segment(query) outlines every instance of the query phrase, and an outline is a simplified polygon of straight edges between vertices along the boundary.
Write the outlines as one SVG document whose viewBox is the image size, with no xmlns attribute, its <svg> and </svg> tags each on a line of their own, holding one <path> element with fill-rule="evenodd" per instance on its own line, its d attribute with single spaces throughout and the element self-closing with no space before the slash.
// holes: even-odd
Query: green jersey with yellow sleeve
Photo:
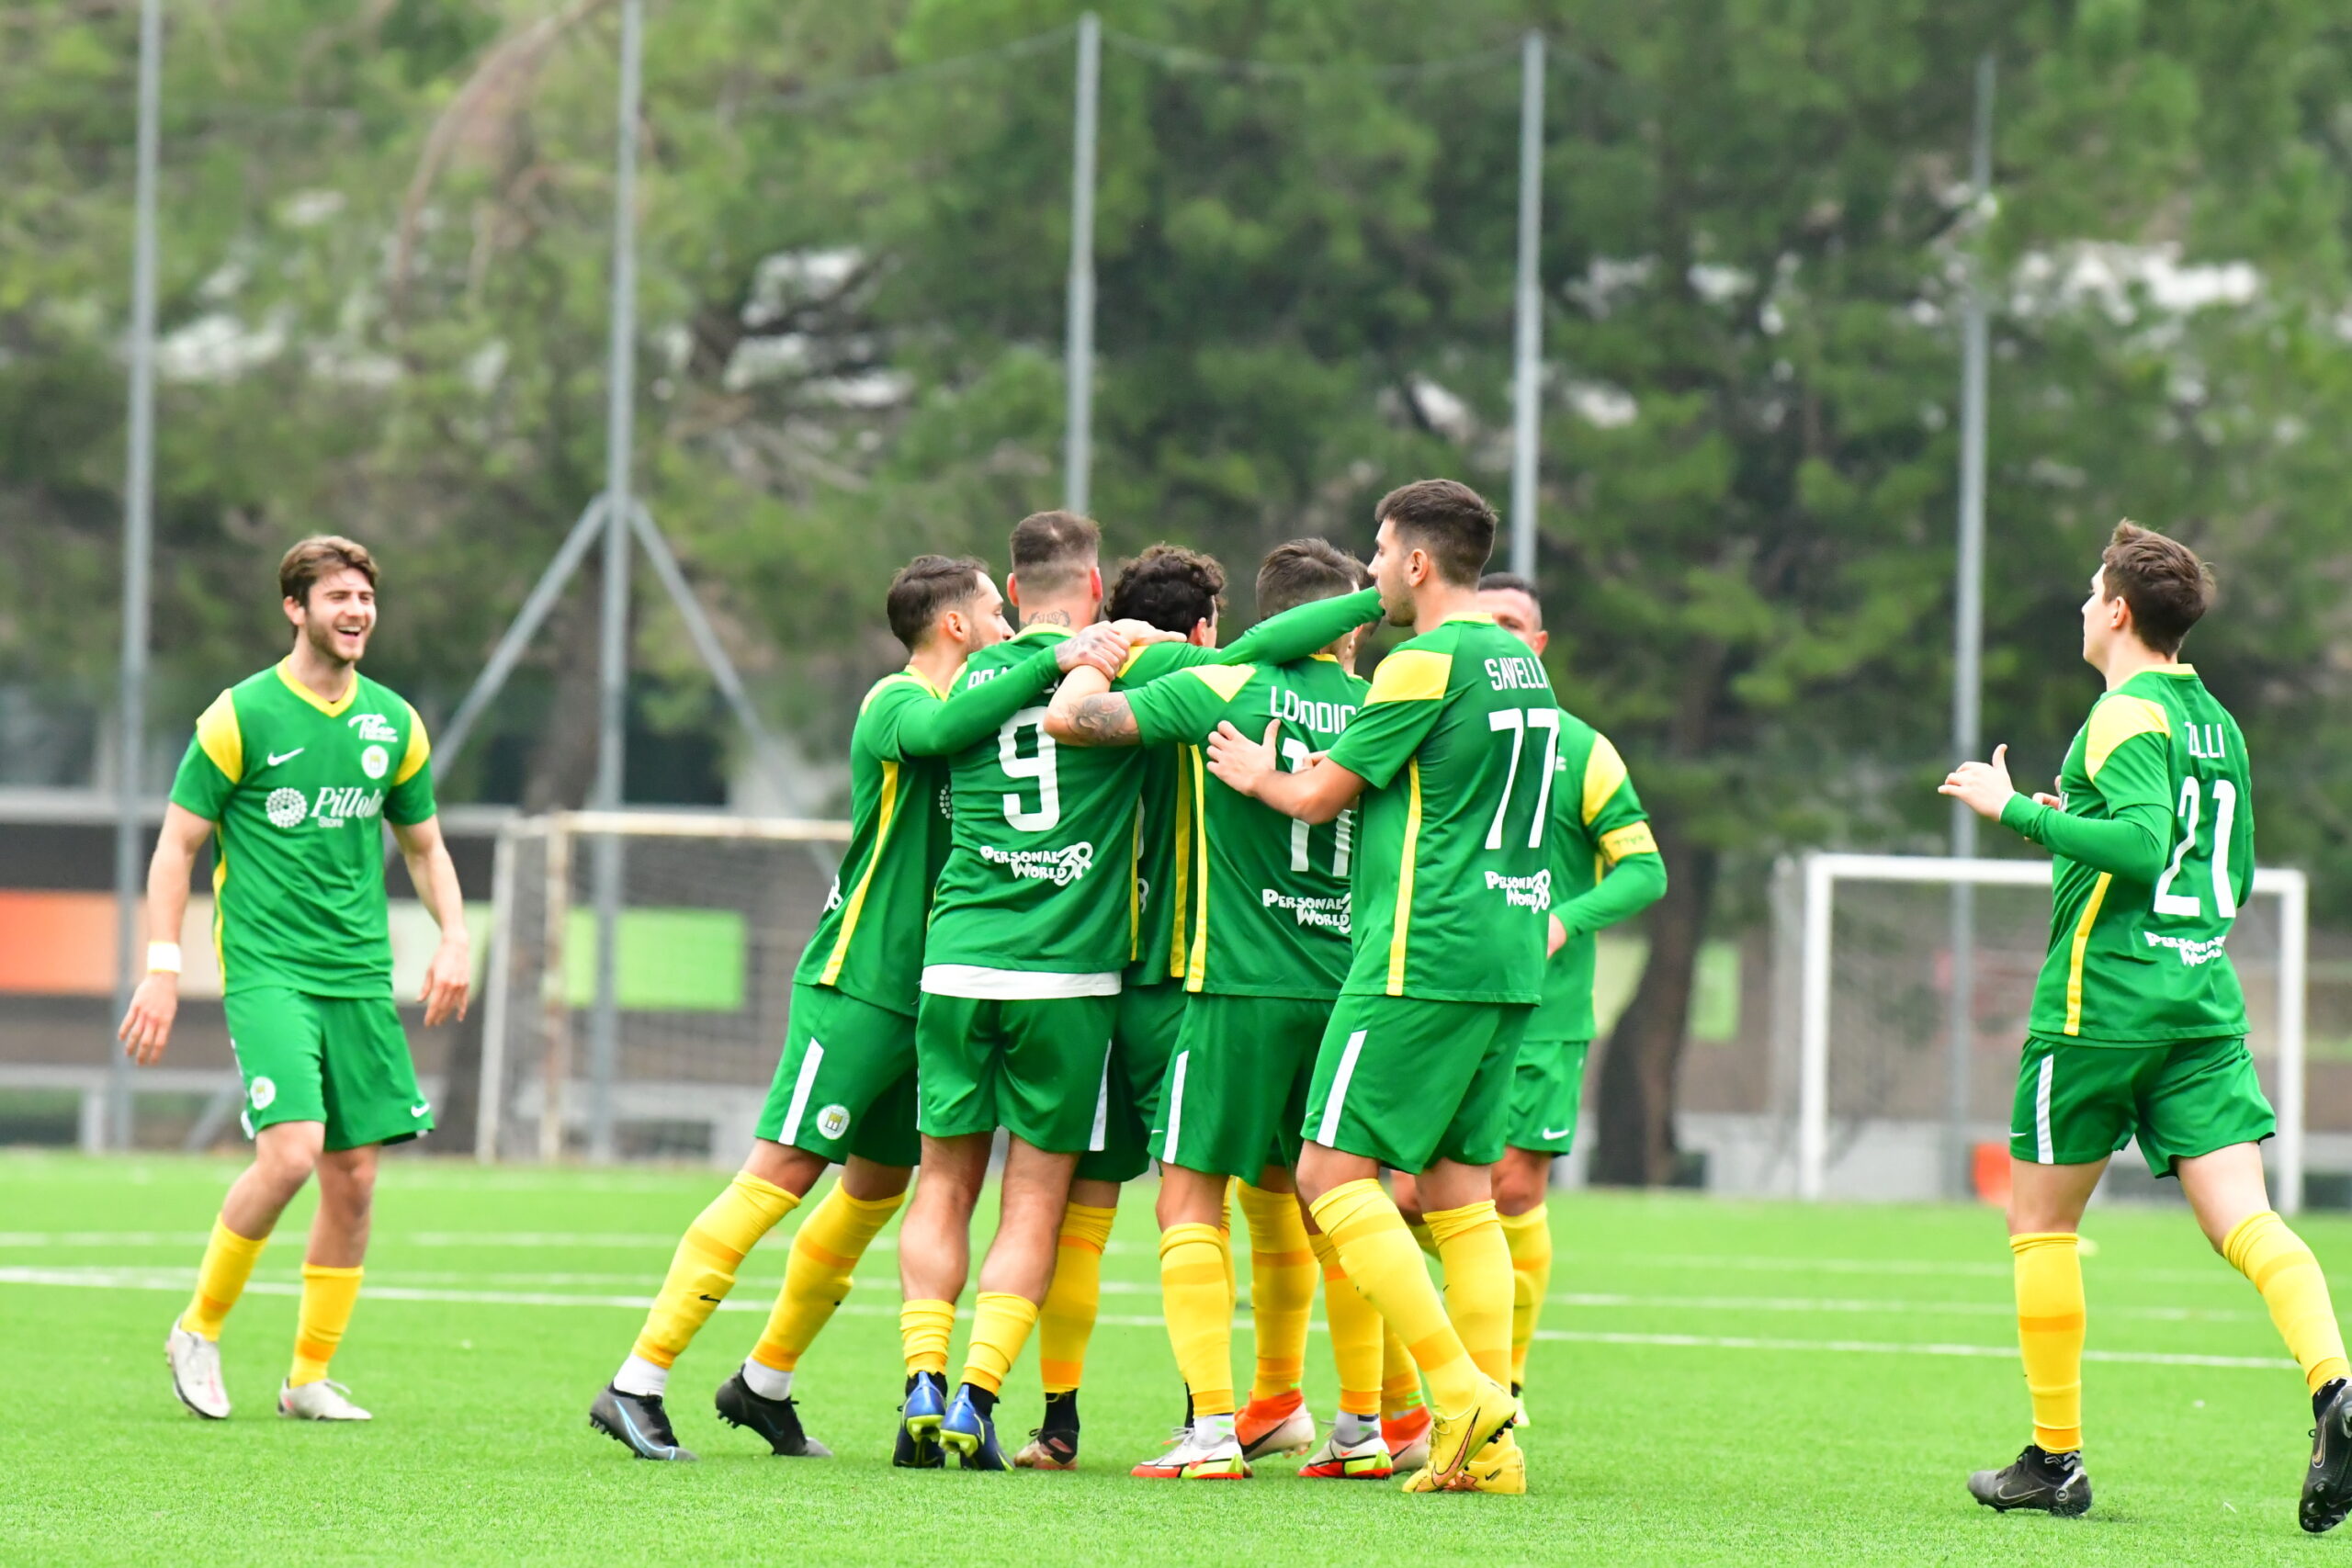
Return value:
<svg viewBox="0 0 2352 1568">
<path fill-rule="evenodd" d="M 2037 982 L 2029 1027 L 2047 1039 L 2125 1046 L 2243 1036 L 2248 1031 L 2243 992 L 2224 946 L 2237 912 L 2251 893 L 2255 862 L 2250 777 L 2243 732 L 2188 665 L 2142 671 L 2100 697 L 2070 747 L 2061 775 L 2061 807 L 2053 808 L 2016 795 L 2001 813 L 2004 823 L 2053 852 L 2053 909 L 2049 950 Z"/>
<path fill-rule="evenodd" d="M 1015 709 L 1035 702 L 1058 674 L 1053 649 L 1033 647 L 1005 667 L 1004 680 L 949 696 L 910 667 L 886 676 L 866 693 L 853 731 L 850 749 L 851 836 L 823 912 L 795 972 L 795 984 L 832 987 L 858 999 L 910 1017 L 917 1011 L 923 930 L 950 840 L 948 755 L 995 731 Z"/>
<path fill-rule="evenodd" d="M 390 998 L 391 957 L 380 819 L 409 827 L 435 816 L 427 735 L 414 710 L 393 691 L 355 671 L 349 691 L 332 704 L 299 682 L 285 661 L 224 690 L 203 714 L 175 776 L 170 800 L 215 826 L 214 935 L 227 995 L 274 986 L 326 998 Z"/>
<path fill-rule="evenodd" d="M 1608 738 L 1564 709 L 1547 834 L 1553 874 L 1553 917 L 1561 920 L 1566 939 L 1545 966 L 1543 999 L 1527 1030 L 1530 1042 L 1589 1042 L 1596 1033 L 1595 991 L 1598 931 L 1638 913 L 1665 893 L 1666 874 L 1650 826 L 1622 758 Z"/>
<path fill-rule="evenodd" d="M 1375 668 L 1363 705 L 1329 752 L 1329 760 L 1365 780 L 1353 852 L 1352 958 L 1342 993 L 1498 1004 L 1533 1004 L 1542 998 L 1554 878 L 1547 842 L 1564 717 L 1539 660 L 1487 615 L 1450 617 L 1399 645 Z"/>
<path fill-rule="evenodd" d="M 1355 813 L 1347 810 L 1331 823 L 1314 826 L 1289 818 L 1207 775 L 1201 748 L 1223 720 L 1253 739 L 1263 735 L 1270 721 L 1281 725 L 1276 743 L 1282 765 L 1294 772 L 1335 743 L 1363 701 L 1368 682 L 1347 672 L 1332 656 L 1320 654 L 1293 663 L 1216 666 L 1185 670 L 1130 694 L 1129 702 L 1144 745 L 1180 745 L 1193 807 L 1185 931 L 1177 939 L 1186 989 L 1193 993 L 1328 999 L 1336 996 L 1350 962 L 1350 894 Z"/>
</svg>

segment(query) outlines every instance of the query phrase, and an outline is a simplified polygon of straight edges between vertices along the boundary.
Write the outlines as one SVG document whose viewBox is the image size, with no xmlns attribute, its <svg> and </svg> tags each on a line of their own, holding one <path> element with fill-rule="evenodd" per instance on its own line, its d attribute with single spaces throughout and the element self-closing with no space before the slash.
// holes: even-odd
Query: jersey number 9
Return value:
<svg viewBox="0 0 2352 1568">
<path fill-rule="evenodd" d="M 1004 817 L 1011 828 L 1026 832 L 1042 832 L 1055 828 L 1059 820 L 1060 804 L 1057 767 L 1057 743 L 1044 729 L 1046 708 L 1035 705 L 1019 711 L 999 729 L 999 755 L 1001 770 L 1010 781 L 1034 781 L 1039 801 L 1035 810 L 1026 808 L 1023 793 L 1009 792 L 1001 796 Z M 1035 735 L 1035 750 L 1023 756 L 1019 737 L 1024 728 Z"/>
</svg>

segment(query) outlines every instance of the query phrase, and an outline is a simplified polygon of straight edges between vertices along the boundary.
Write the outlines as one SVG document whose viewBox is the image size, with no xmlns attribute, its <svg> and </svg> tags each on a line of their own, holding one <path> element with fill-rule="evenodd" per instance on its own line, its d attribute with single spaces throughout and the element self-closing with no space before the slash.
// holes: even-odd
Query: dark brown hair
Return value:
<svg viewBox="0 0 2352 1568">
<path fill-rule="evenodd" d="M 1164 543 L 1154 545 L 1122 569 L 1106 604 L 1109 619 L 1137 619 L 1163 631 L 1189 634 L 1200 621 L 1214 621 L 1220 607 L 1227 581 L 1221 565 L 1208 555 Z"/>
<path fill-rule="evenodd" d="M 917 556 L 894 575 L 885 601 L 891 633 L 911 652 L 929 636 L 939 615 L 945 610 L 972 597 L 978 590 L 986 565 L 975 558 L 953 558 L 933 554 Z"/>
<path fill-rule="evenodd" d="M 1287 541 L 1268 553 L 1256 579 L 1255 600 L 1259 617 L 1268 617 L 1300 604 L 1357 591 L 1363 566 L 1353 558 L 1319 536 Z"/>
<path fill-rule="evenodd" d="M 1055 510 L 1034 513 L 1021 520 L 1011 532 L 1008 570 L 1019 579 L 1031 598 L 1065 592 L 1099 562 L 1100 526 L 1091 519 L 1066 511 Z"/>
<path fill-rule="evenodd" d="M 1375 508 L 1375 525 L 1384 520 L 1393 525 L 1402 545 L 1428 551 L 1443 581 L 1459 587 L 1474 586 L 1491 554 L 1497 528 L 1497 514 L 1477 492 L 1456 480 L 1435 479 L 1411 482 L 1390 491 Z"/>
<path fill-rule="evenodd" d="M 282 597 L 297 601 L 307 609 L 310 591 L 321 578 L 344 570 L 356 570 L 365 576 L 372 589 L 378 582 L 379 570 L 367 547 L 340 536 L 313 536 L 298 542 L 282 557 L 277 575 Z"/>
<path fill-rule="evenodd" d="M 2168 655 L 2176 654 L 2186 636 L 2210 606 L 2215 585 L 2211 569 L 2192 549 L 2165 536 L 2127 521 L 2119 522 L 2102 556 L 2102 588 L 2108 598 L 2121 597 L 2131 609 L 2137 637 L 2152 649 Z"/>
</svg>

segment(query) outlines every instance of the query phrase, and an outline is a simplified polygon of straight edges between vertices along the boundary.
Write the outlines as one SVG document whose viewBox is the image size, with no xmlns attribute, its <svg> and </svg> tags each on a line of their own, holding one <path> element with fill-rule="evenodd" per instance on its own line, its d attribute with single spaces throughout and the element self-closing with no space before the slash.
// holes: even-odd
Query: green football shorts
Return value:
<svg viewBox="0 0 2352 1568">
<path fill-rule="evenodd" d="M 917 1128 L 915 1020 L 826 987 L 794 985 L 786 1043 L 755 1132 L 757 1136 L 840 1163 L 853 1155 L 886 1166 L 907 1168 L 920 1163 L 921 1145 Z"/>
<path fill-rule="evenodd" d="M 1514 1063 L 1534 1004 L 1493 1004 L 1344 994 L 1337 1001 L 1320 1042 L 1301 1136 L 1413 1174 L 1438 1159 L 1484 1166 L 1498 1161 L 1504 1147 Z"/>
<path fill-rule="evenodd" d="M 1104 1146 L 1108 1107 L 1110 1043 L 1119 999 L 1116 995 L 1025 999 L 975 998 L 924 993 L 921 998 L 916 1034 L 921 1131 L 937 1138 L 991 1132 L 1000 1126 L 1042 1151 L 1080 1154 Z"/>
<path fill-rule="evenodd" d="M 2260 1089 L 2252 1058 L 2242 1037 L 2135 1047 L 2091 1045 L 2030 1035 L 2023 1047 L 2012 1121 L 2011 1151 L 2014 1158 L 2044 1165 L 2087 1164 L 2107 1158 L 2136 1139 L 2153 1175 L 2174 1175 L 2174 1162 L 2244 1143 L 2259 1143 L 2276 1133 L 2276 1115 Z"/>
<path fill-rule="evenodd" d="M 1080 1155 L 1074 1179 L 1124 1182 L 1142 1175 L 1150 1165 L 1150 1134 L 1158 1116 L 1168 1063 L 1187 1009 L 1187 996 L 1181 983 L 1169 980 L 1147 986 L 1128 987 L 1118 995 L 1105 1103 L 1105 1124 L 1102 1148 Z"/>
<path fill-rule="evenodd" d="M 1582 1083 L 1590 1041 L 1525 1041 L 1521 1044 L 1513 1074 L 1506 1143 L 1509 1147 L 1554 1156 L 1570 1154 L 1579 1111 Z"/>
<path fill-rule="evenodd" d="M 390 998 L 326 998 L 273 986 L 239 991 L 223 998 L 227 1026 L 246 1094 L 242 1122 L 248 1137 L 280 1122 L 316 1122 L 324 1123 L 324 1147 L 330 1151 L 408 1141 L 434 1129 L 431 1107 L 422 1095 L 398 1011 Z"/>
<path fill-rule="evenodd" d="M 1304 1119 L 1323 1032 L 1331 1017 L 1332 1001 L 1201 994 L 1190 1002 L 1169 1075 L 1164 1117 L 1154 1132 L 1154 1150 L 1164 1163 L 1257 1183 L 1266 1165 L 1295 1166 L 1300 1145 L 1297 1131 Z"/>
</svg>

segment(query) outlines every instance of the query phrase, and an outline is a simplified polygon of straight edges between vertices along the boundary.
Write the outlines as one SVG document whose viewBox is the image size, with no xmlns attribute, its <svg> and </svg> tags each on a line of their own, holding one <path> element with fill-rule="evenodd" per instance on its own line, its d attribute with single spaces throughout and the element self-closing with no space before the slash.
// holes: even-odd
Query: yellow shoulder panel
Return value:
<svg viewBox="0 0 2352 1568">
<path fill-rule="evenodd" d="M 231 784 L 240 781 L 242 774 L 242 734 L 231 691 L 223 690 L 199 717 L 197 724 L 197 740 L 209 758 Z"/>
<path fill-rule="evenodd" d="M 402 759 L 393 775 L 392 782 L 394 786 L 405 784 L 425 766 L 430 758 L 431 749 L 426 728 L 413 705 L 404 703 L 409 714 L 410 727 L 409 740 Z"/>
<path fill-rule="evenodd" d="M 2086 757 L 2086 774 L 2094 781 L 2108 757 L 2124 741 L 2144 733 L 2170 736 L 2169 717 L 2162 705 L 2153 700 L 2133 696 L 2117 695 L 2105 698 L 2095 706 L 2088 721 Z"/>
<path fill-rule="evenodd" d="M 1583 822 L 1590 824 L 1627 779 L 1627 770 L 1620 755 L 1607 737 L 1596 733 L 1583 780 L 1581 804 Z"/>
<path fill-rule="evenodd" d="M 1430 649 L 1401 649 L 1389 654 L 1375 667 L 1366 702 L 1441 700 L 1449 687 L 1452 654 Z"/>
<path fill-rule="evenodd" d="M 1254 665 L 1242 664 L 1238 665 L 1204 665 L 1190 667 L 1185 672 L 1196 677 L 1224 700 L 1229 702 L 1250 677 L 1254 671 Z"/>
<path fill-rule="evenodd" d="M 861 715 L 883 691 L 898 683 L 910 683 L 935 696 L 944 696 L 922 676 L 909 669 L 892 672 L 877 681 L 861 701 L 859 711 Z"/>
</svg>

